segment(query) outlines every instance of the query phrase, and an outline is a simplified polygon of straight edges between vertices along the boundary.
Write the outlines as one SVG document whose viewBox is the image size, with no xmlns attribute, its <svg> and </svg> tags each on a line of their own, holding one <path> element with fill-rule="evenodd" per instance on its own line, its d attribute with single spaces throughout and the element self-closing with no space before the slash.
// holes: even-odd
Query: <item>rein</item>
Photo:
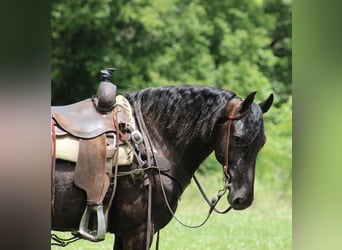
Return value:
<svg viewBox="0 0 342 250">
<path fill-rule="evenodd" d="M 240 102 L 234 105 L 231 111 L 228 116 L 227 121 L 227 133 L 225 153 L 225 164 L 223 165 L 224 177 L 224 181 L 223 188 L 219 190 L 217 194 L 213 199 L 209 201 L 204 191 L 195 175 L 193 175 L 194 180 L 200 191 L 202 195 L 210 207 L 207 216 L 203 222 L 197 225 L 189 225 L 183 222 L 176 216 L 169 203 L 166 194 L 162 180 L 162 173 L 158 167 L 156 162 L 156 166 L 151 166 L 150 161 L 147 168 L 155 168 L 158 172 L 160 182 L 162 191 L 164 198 L 165 203 L 169 211 L 172 215 L 175 220 L 182 225 L 189 228 L 198 228 L 204 225 L 208 220 L 213 211 L 223 215 L 231 210 L 231 205 L 226 210 L 222 211 L 217 210 L 216 207 L 219 201 L 226 192 L 229 186 L 229 175 L 228 171 L 229 163 L 228 155 L 229 151 L 229 142 L 231 130 L 232 121 L 240 119 L 244 117 L 248 113 L 249 109 L 242 113 L 237 115 L 233 115 L 237 109 L 244 100 L 240 98 Z M 139 125 L 146 138 L 147 137 L 148 144 L 152 147 L 151 140 L 148 132 L 145 125 L 141 112 L 140 107 L 138 108 L 136 103 L 134 103 L 134 108 L 136 112 Z M 154 157 L 155 159 L 153 150 L 151 150 L 153 159 Z M 151 228 L 148 226 L 148 235 Z M 149 201 L 151 198 L 149 194 Z M 151 157 L 147 157 L 148 160 Z M 151 209 L 149 205 L 149 210 Z M 150 215 L 150 212 L 147 213 Z"/>
<path fill-rule="evenodd" d="M 161 177 L 161 173 L 159 170 L 159 177 L 161 184 L 162 191 L 164 198 L 166 204 L 170 212 L 175 220 L 182 225 L 189 228 L 198 228 L 204 225 L 208 220 L 210 216 L 214 210 L 217 211 L 216 208 L 215 208 L 221 198 L 225 193 L 227 189 L 227 187 L 222 188 L 224 189 L 219 190 L 216 196 L 210 201 L 209 201 L 207 197 L 206 199 L 210 207 L 207 216 L 202 223 L 201 223 L 197 225 L 189 225 L 183 222 L 176 216 L 174 211 L 172 209 L 167 200 L 166 194 L 164 188 Z M 218 211 L 218 214 L 219 213 L 223 214 L 228 212 L 231 208 L 232 207 L 229 207 L 223 212 Z"/>
<path fill-rule="evenodd" d="M 207 216 L 203 222 L 197 225 L 189 225 L 181 221 L 175 214 L 167 200 L 166 192 L 165 191 L 161 176 L 162 174 L 160 170 L 157 165 L 158 173 L 162 191 L 164 198 L 165 203 L 173 217 L 177 222 L 186 227 L 191 228 L 198 228 L 204 225 L 208 220 L 213 211 L 220 214 L 224 214 L 232 210 L 230 205 L 226 210 L 222 211 L 217 210 L 216 207 L 219 201 L 226 192 L 229 186 L 229 181 L 230 177 L 228 171 L 229 163 L 229 142 L 231 130 L 232 121 L 241 119 L 248 113 L 249 109 L 238 115 L 234 115 L 235 112 L 240 105 L 243 101 L 243 99 L 240 99 L 240 102 L 234 105 L 232 110 L 229 114 L 227 120 L 227 133 L 225 153 L 225 164 L 223 165 L 224 177 L 224 181 L 223 188 L 219 190 L 215 197 L 209 201 L 209 200 L 205 193 L 196 176 L 193 175 L 194 180 L 200 191 L 202 195 L 210 207 Z M 140 115 L 138 121 L 146 129 L 144 122 L 141 115 L 140 110 L 139 111 Z M 149 137 L 147 130 L 145 130 L 146 135 Z M 153 149 L 152 154 L 154 158 Z"/>
<path fill-rule="evenodd" d="M 210 209 L 213 209 L 216 213 L 220 214 L 224 214 L 231 210 L 231 209 L 230 205 L 226 210 L 222 211 L 217 210 L 216 207 L 211 208 L 215 201 L 218 201 L 225 193 L 227 189 L 225 184 L 224 187 L 224 188 L 218 191 L 217 195 L 211 200 L 210 201 L 208 197 L 205 193 L 204 190 L 201 185 L 195 174 L 194 173 L 193 178 L 199 190 L 202 195 L 202 196 L 210 207 Z"/>
<path fill-rule="evenodd" d="M 194 228 L 198 228 L 204 225 L 208 220 L 210 216 L 214 210 L 217 204 L 226 191 L 228 187 L 225 187 L 221 190 L 218 193 L 215 197 L 210 203 L 210 208 L 207 216 L 203 222 L 199 224 L 194 226 L 188 225 L 183 222 L 176 216 L 167 199 L 167 197 L 162 180 L 162 173 L 157 165 L 157 161 L 155 161 L 156 167 L 152 166 L 150 162 L 148 161 L 147 168 L 155 168 L 158 173 L 160 184 L 163 196 L 165 203 L 169 211 L 172 215 L 175 220 L 185 227 Z M 139 126 L 144 135 L 145 144 L 150 145 L 151 149 L 152 145 L 150 137 L 145 125 L 141 112 L 140 107 L 137 107 L 137 103 L 134 103 L 134 108 Z M 148 207 L 148 214 L 147 239 L 147 247 L 149 244 L 149 236 L 151 236 L 151 219 L 150 215 L 151 211 L 151 205 L 150 203 L 151 199 L 151 195 L 150 193 L 152 188 L 149 184 Z M 155 160 L 154 152 L 151 150 L 152 156 Z M 159 237 L 159 230 L 158 232 L 158 239 Z M 227 213 L 230 209 L 229 207 Z M 158 245 L 155 246 L 158 248 Z M 146 158 L 149 159 L 151 157 Z"/>
<path fill-rule="evenodd" d="M 225 161 L 223 166 L 224 178 L 223 188 L 222 189 L 218 191 L 217 195 L 211 200 L 209 200 L 202 187 L 195 174 L 194 173 L 193 178 L 200 192 L 207 203 L 210 207 L 209 211 L 208 216 L 204 222 L 198 226 L 192 226 L 184 225 L 182 222 L 181 224 L 188 227 L 193 228 L 199 227 L 205 224 L 212 212 L 213 211 L 220 214 L 224 214 L 230 211 L 231 210 L 231 206 L 229 206 L 226 210 L 222 211 L 220 211 L 216 209 L 216 205 L 221 198 L 226 192 L 230 184 L 229 181 L 230 177 L 228 172 L 229 166 L 229 142 L 231 130 L 232 121 L 241 119 L 246 115 L 249 110 L 250 109 L 248 109 L 242 113 L 237 115 L 234 115 L 236 109 L 240 106 L 244 99 L 240 99 L 240 102 L 233 107 L 231 112 L 229 114 L 227 120 L 227 131 L 226 140 L 225 157 Z M 178 221 L 177 217 L 176 220 Z"/>
<path fill-rule="evenodd" d="M 81 238 L 77 236 L 73 236 L 69 238 L 66 239 L 62 238 L 55 234 L 51 234 L 51 240 L 56 241 L 52 243 L 51 244 L 51 245 L 63 247 L 65 247 L 69 244 L 81 239 Z"/>
</svg>

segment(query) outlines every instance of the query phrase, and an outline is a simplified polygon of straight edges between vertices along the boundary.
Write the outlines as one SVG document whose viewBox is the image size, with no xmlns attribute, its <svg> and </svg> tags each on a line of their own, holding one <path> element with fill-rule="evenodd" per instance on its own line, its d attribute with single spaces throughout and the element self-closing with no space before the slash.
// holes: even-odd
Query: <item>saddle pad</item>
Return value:
<svg viewBox="0 0 342 250">
<path fill-rule="evenodd" d="M 65 160 L 76 163 L 78 155 L 79 147 L 79 139 L 70 135 L 66 134 L 61 136 L 56 136 L 56 158 L 59 159 Z M 119 148 L 119 154 L 118 165 L 129 165 L 132 163 L 133 159 L 133 153 L 130 148 L 126 145 L 120 145 Z M 112 162 L 114 167 L 115 159 Z M 106 147 L 112 147 L 114 146 L 110 145 Z"/>
</svg>

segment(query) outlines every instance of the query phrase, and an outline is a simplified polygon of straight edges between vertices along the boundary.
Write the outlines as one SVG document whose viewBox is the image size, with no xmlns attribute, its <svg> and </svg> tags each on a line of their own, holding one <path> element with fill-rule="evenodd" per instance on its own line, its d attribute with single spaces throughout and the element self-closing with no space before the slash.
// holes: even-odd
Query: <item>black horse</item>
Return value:
<svg viewBox="0 0 342 250">
<path fill-rule="evenodd" d="M 150 179 L 152 196 L 150 222 L 148 222 L 148 197 L 149 190 L 145 188 L 144 180 L 136 180 L 129 176 L 119 176 L 117 180 L 117 188 L 114 199 L 109 211 L 108 232 L 115 233 L 115 240 L 114 249 L 142 249 L 149 248 L 152 241 L 153 234 L 168 224 L 173 216 L 169 209 L 176 210 L 177 203 L 182 193 L 189 183 L 194 173 L 209 154 L 214 150 L 217 159 L 224 167 L 229 189 L 228 201 L 233 209 L 241 210 L 251 206 L 253 199 L 255 166 L 258 153 L 266 141 L 263 123 L 263 113 L 267 112 L 273 103 L 273 94 L 266 100 L 258 104 L 253 103 L 255 92 L 242 99 L 232 92 L 214 88 L 197 86 L 149 88 L 125 95 L 132 107 L 136 117 L 140 112 L 151 140 L 153 154 L 159 168 L 167 171 L 160 171 L 152 170 L 146 172 Z M 73 175 L 75 164 L 57 159 L 56 166 L 56 191 L 54 213 L 52 217 L 52 230 L 71 231 L 78 228 L 86 200 L 85 192 L 73 185 Z M 138 163 L 135 158 L 131 166 L 124 166 L 123 170 L 135 169 Z M 147 234 L 150 226 L 152 233 Z"/>
</svg>

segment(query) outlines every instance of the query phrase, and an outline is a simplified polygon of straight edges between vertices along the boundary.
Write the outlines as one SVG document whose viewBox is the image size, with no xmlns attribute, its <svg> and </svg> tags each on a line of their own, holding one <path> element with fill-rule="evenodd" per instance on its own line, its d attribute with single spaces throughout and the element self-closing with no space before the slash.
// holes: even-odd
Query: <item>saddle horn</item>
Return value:
<svg viewBox="0 0 342 250">
<path fill-rule="evenodd" d="M 95 100 L 95 107 L 96 107 L 98 111 L 105 113 L 111 112 L 114 107 L 116 103 L 116 94 L 117 90 L 116 85 L 115 85 L 111 82 L 111 78 L 112 74 L 115 70 L 115 68 L 108 68 L 104 70 L 99 71 L 101 72 L 101 81 L 97 91 L 97 97 Z"/>
</svg>

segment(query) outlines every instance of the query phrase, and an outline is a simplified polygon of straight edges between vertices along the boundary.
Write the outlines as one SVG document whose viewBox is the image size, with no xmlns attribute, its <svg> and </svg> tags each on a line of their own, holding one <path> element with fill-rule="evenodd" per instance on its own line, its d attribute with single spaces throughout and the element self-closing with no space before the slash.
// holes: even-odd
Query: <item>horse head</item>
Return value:
<svg viewBox="0 0 342 250">
<path fill-rule="evenodd" d="M 224 166 L 224 170 L 228 183 L 229 192 L 228 201 L 233 209 L 240 210 L 245 209 L 251 205 L 253 200 L 255 168 L 257 156 L 259 151 L 265 143 L 266 139 L 264 132 L 263 119 L 262 115 L 269 110 L 273 102 L 273 95 L 271 94 L 264 102 L 257 104 L 253 102 L 256 92 L 251 92 L 244 100 L 238 97 L 235 97 L 228 101 L 221 115 L 217 120 L 215 134 L 215 155 L 218 161 Z"/>
</svg>

